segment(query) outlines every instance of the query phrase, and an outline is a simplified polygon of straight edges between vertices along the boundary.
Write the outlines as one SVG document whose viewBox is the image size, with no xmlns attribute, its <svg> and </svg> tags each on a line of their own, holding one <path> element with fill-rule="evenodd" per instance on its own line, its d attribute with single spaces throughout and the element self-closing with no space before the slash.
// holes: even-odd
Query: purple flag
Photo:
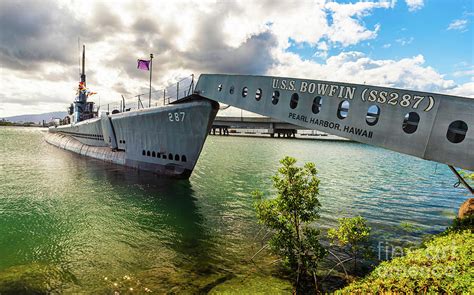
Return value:
<svg viewBox="0 0 474 295">
<path fill-rule="evenodd" d="M 149 71 L 150 69 L 150 60 L 144 60 L 138 59 L 138 63 L 137 68 L 141 70 L 145 70 Z"/>
</svg>

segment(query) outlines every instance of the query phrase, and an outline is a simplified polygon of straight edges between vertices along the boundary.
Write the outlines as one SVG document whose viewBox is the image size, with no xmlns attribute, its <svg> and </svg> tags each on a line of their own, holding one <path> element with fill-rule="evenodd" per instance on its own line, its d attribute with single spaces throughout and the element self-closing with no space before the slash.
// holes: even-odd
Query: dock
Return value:
<svg viewBox="0 0 474 295">
<path fill-rule="evenodd" d="M 260 116 L 250 117 L 220 116 L 216 116 L 209 134 L 213 135 L 219 135 L 226 136 L 230 135 L 241 136 L 266 137 L 277 138 L 298 138 L 322 140 L 336 140 L 347 141 L 347 139 L 332 135 L 326 133 L 285 122 L 280 121 L 269 117 Z"/>
</svg>

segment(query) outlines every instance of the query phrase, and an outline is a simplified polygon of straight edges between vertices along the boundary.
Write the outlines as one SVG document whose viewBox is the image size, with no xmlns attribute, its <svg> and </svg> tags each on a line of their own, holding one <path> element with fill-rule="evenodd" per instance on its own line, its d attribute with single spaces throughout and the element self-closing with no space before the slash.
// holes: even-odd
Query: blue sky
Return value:
<svg viewBox="0 0 474 295">
<path fill-rule="evenodd" d="M 330 48 L 328 52 L 329 56 L 337 55 L 344 51 L 357 51 L 362 52 L 372 59 L 392 59 L 396 60 L 421 54 L 424 56 L 426 64 L 434 68 L 449 79 L 453 79 L 460 83 L 467 83 L 473 77 L 468 75 L 460 76 L 453 74 L 473 66 L 474 62 L 474 32 L 473 25 L 474 13 L 473 9 L 474 1 L 470 0 L 434 0 L 425 1 L 423 7 L 411 12 L 405 2 L 399 1 L 391 9 L 374 9 L 369 16 L 362 18 L 365 26 L 372 29 L 379 23 L 380 28 L 375 39 L 368 40 L 346 47 L 338 46 Z M 315 48 L 307 44 L 293 44 L 288 50 L 296 53 L 306 59 L 311 59 L 322 63 L 326 58 L 315 56 Z M 450 24 L 457 20 L 466 20 L 467 22 L 464 28 L 454 29 L 448 29 Z M 356 1 L 336 1 L 340 3 L 353 3 Z"/>
</svg>

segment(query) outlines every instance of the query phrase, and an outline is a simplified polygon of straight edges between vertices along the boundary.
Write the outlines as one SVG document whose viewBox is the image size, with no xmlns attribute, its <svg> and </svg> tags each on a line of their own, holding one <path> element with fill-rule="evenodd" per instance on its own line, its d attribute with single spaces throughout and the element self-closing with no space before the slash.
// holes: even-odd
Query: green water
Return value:
<svg viewBox="0 0 474 295">
<path fill-rule="evenodd" d="M 43 134 L 38 128 L 0 128 L 0 280 L 18 288 L 38 285 L 49 290 L 68 293 L 145 292 L 146 288 L 158 293 L 170 292 L 187 293 L 206 292 L 223 282 L 238 279 L 245 285 L 246 280 L 257 277 L 262 283 L 275 278 L 276 266 L 263 266 L 274 258 L 265 253 L 256 258 L 257 265 L 248 260 L 261 246 L 253 239 L 259 230 L 252 206 L 251 190 L 260 189 L 267 193 L 272 191 L 270 177 L 278 167 L 278 161 L 287 154 L 303 161 L 314 161 L 320 173 L 322 213 L 320 227 L 333 226 L 337 217 L 361 214 L 368 219 L 376 241 L 419 241 L 424 234 L 440 232 L 447 226 L 466 197 L 466 190 L 453 188 L 454 178 L 445 166 L 358 143 L 278 139 L 227 137 L 209 137 L 191 178 L 185 181 L 167 180 L 156 176 L 82 157 L 49 145 L 43 141 Z M 412 224 L 416 230 L 406 231 L 400 224 Z"/>
</svg>

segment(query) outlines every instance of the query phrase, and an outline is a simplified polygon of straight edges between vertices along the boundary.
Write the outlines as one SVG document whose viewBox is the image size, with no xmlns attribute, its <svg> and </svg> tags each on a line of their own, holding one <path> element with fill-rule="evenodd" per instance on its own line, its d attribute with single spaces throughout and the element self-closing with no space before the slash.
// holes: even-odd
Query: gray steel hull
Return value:
<svg viewBox="0 0 474 295">
<path fill-rule="evenodd" d="M 75 124 L 51 127 L 45 139 L 49 143 L 59 147 L 79 154 L 141 170 L 150 171 L 162 175 L 180 178 L 187 178 L 191 175 L 218 110 L 218 103 L 200 97 L 196 95 L 192 96 L 169 105 L 104 116 L 88 120 Z"/>
</svg>

